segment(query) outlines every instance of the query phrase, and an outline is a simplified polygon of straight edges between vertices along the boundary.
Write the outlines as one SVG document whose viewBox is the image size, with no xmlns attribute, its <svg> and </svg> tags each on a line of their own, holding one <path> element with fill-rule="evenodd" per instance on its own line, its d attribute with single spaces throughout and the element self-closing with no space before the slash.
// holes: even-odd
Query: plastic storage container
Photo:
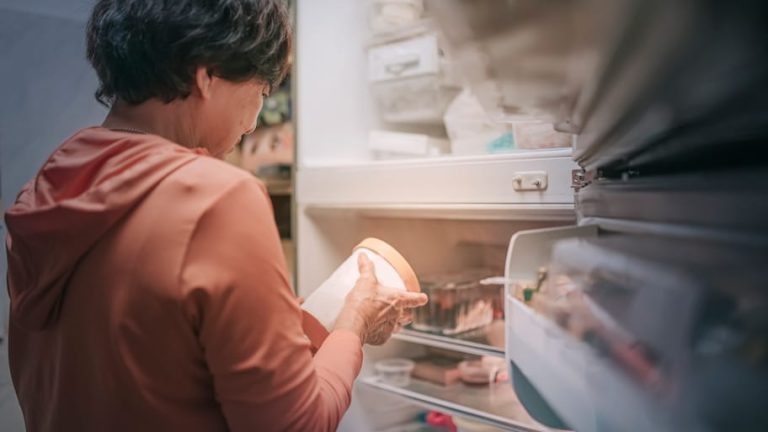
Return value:
<svg viewBox="0 0 768 432">
<path fill-rule="evenodd" d="M 451 72 L 438 46 L 438 38 L 434 33 L 402 41 L 374 47 L 369 50 L 369 78 L 372 84 L 372 91 L 377 102 L 379 113 L 384 121 L 396 123 L 442 123 L 445 110 L 450 102 L 461 91 L 458 81 Z"/>
<path fill-rule="evenodd" d="M 411 373 L 414 368 L 414 363 L 412 360 L 396 358 L 392 359 L 381 360 L 375 363 L 374 367 L 377 375 L 383 383 L 395 386 L 402 387 L 408 386 L 410 382 Z"/>
<path fill-rule="evenodd" d="M 476 329 L 490 324 L 494 318 L 494 306 L 498 307 L 504 286 L 500 284 L 481 284 L 481 280 L 493 273 L 487 270 L 471 270 L 465 272 L 427 277 L 421 278 L 421 289 L 429 296 L 429 303 L 425 306 L 414 311 L 414 320 L 411 326 L 417 330 L 452 335 Z"/>
<path fill-rule="evenodd" d="M 415 292 L 419 292 L 420 288 L 418 280 L 412 268 L 401 254 L 395 249 L 384 241 L 373 238 L 367 238 L 354 248 L 353 252 L 326 281 L 309 296 L 302 305 L 304 330 L 314 349 L 319 348 L 322 343 L 332 329 L 345 301 L 347 293 L 353 288 L 359 276 L 358 263 L 358 256 L 364 253 L 374 264 L 376 276 L 380 284 L 388 287 Z"/>
</svg>

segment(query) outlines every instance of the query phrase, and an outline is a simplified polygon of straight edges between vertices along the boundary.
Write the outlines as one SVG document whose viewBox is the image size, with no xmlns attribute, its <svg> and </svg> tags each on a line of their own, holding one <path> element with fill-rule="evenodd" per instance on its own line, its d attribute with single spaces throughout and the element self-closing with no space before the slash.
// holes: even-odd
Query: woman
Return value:
<svg viewBox="0 0 768 432">
<path fill-rule="evenodd" d="M 313 358 L 301 327 L 301 310 L 291 291 L 265 188 L 248 174 L 217 160 L 253 129 L 265 95 L 283 78 L 290 49 L 290 25 L 284 6 L 278 0 L 101 0 L 96 4 L 87 29 L 88 58 L 101 81 L 96 98 L 111 108 L 102 126 L 80 130 L 55 151 L 7 212 L 9 277 L 11 300 L 10 357 L 13 380 L 29 431 L 67 430 L 102 431 L 335 430 L 350 401 L 351 386 L 361 367 L 362 343 L 384 343 L 397 325 L 408 319 L 408 309 L 426 303 L 424 294 L 394 293 L 377 285 L 370 260 L 360 260 L 361 277 L 348 297 L 332 333 Z"/>
</svg>

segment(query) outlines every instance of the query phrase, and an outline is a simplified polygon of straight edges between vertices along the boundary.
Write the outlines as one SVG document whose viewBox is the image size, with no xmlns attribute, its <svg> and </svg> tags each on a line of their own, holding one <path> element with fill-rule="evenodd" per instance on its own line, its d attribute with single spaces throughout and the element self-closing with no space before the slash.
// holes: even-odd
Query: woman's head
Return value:
<svg viewBox="0 0 768 432">
<path fill-rule="evenodd" d="M 208 139 L 236 139 L 255 126 L 263 95 L 279 84 L 285 75 L 291 48 L 290 20 L 283 0 L 98 0 L 87 27 L 87 56 L 97 73 L 100 83 L 95 98 L 109 107 L 117 103 L 136 106 L 155 100 L 168 104 L 190 101 L 200 120 L 206 119 L 220 130 L 210 130 Z"/>
</svg>

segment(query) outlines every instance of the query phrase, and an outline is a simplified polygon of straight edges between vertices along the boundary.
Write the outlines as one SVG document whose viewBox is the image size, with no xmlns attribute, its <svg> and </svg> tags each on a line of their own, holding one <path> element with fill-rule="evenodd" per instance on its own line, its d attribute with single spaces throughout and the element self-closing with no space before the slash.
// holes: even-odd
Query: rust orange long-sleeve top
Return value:
<svg viewBox="0 0 768 432">
<path fill-rule="evenodd" d="M 58 148 L 6 213 L 11 319 L 9 343 L 12 378 L 29 431 L 208 431 L 335 430 L 350 402 L 352 384 L 362 365 L 361 340 L 351 332 L 333 332 L 313 357 L 301 327 L 301 311 L 291 291 L 269 201 L 263 186 L 252 176 L 215 159 L 154 136 L 91 128 L 80 131 Z"/>
</svg>

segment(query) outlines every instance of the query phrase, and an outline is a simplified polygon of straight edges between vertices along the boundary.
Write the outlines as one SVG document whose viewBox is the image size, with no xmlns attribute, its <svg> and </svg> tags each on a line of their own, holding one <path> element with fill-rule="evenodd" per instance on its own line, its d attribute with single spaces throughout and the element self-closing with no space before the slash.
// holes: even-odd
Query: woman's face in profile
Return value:
<svg viewBox="0 0 768 432">
<path fill-rule="evenodd" d="M 263 100 L 269 90 L 269 85 L 258 79 L 237 83 L 213 76 L 210 79 L 208 97 L 203 97 L 198 116 L 198 126 L 203 135 L 202 140 L 212 156 L 221 158 L 233 148 L 241 139 L 243 135 L 250 133 L 255 129 L 259 113 L 263 105 Z"/>
</svg>

